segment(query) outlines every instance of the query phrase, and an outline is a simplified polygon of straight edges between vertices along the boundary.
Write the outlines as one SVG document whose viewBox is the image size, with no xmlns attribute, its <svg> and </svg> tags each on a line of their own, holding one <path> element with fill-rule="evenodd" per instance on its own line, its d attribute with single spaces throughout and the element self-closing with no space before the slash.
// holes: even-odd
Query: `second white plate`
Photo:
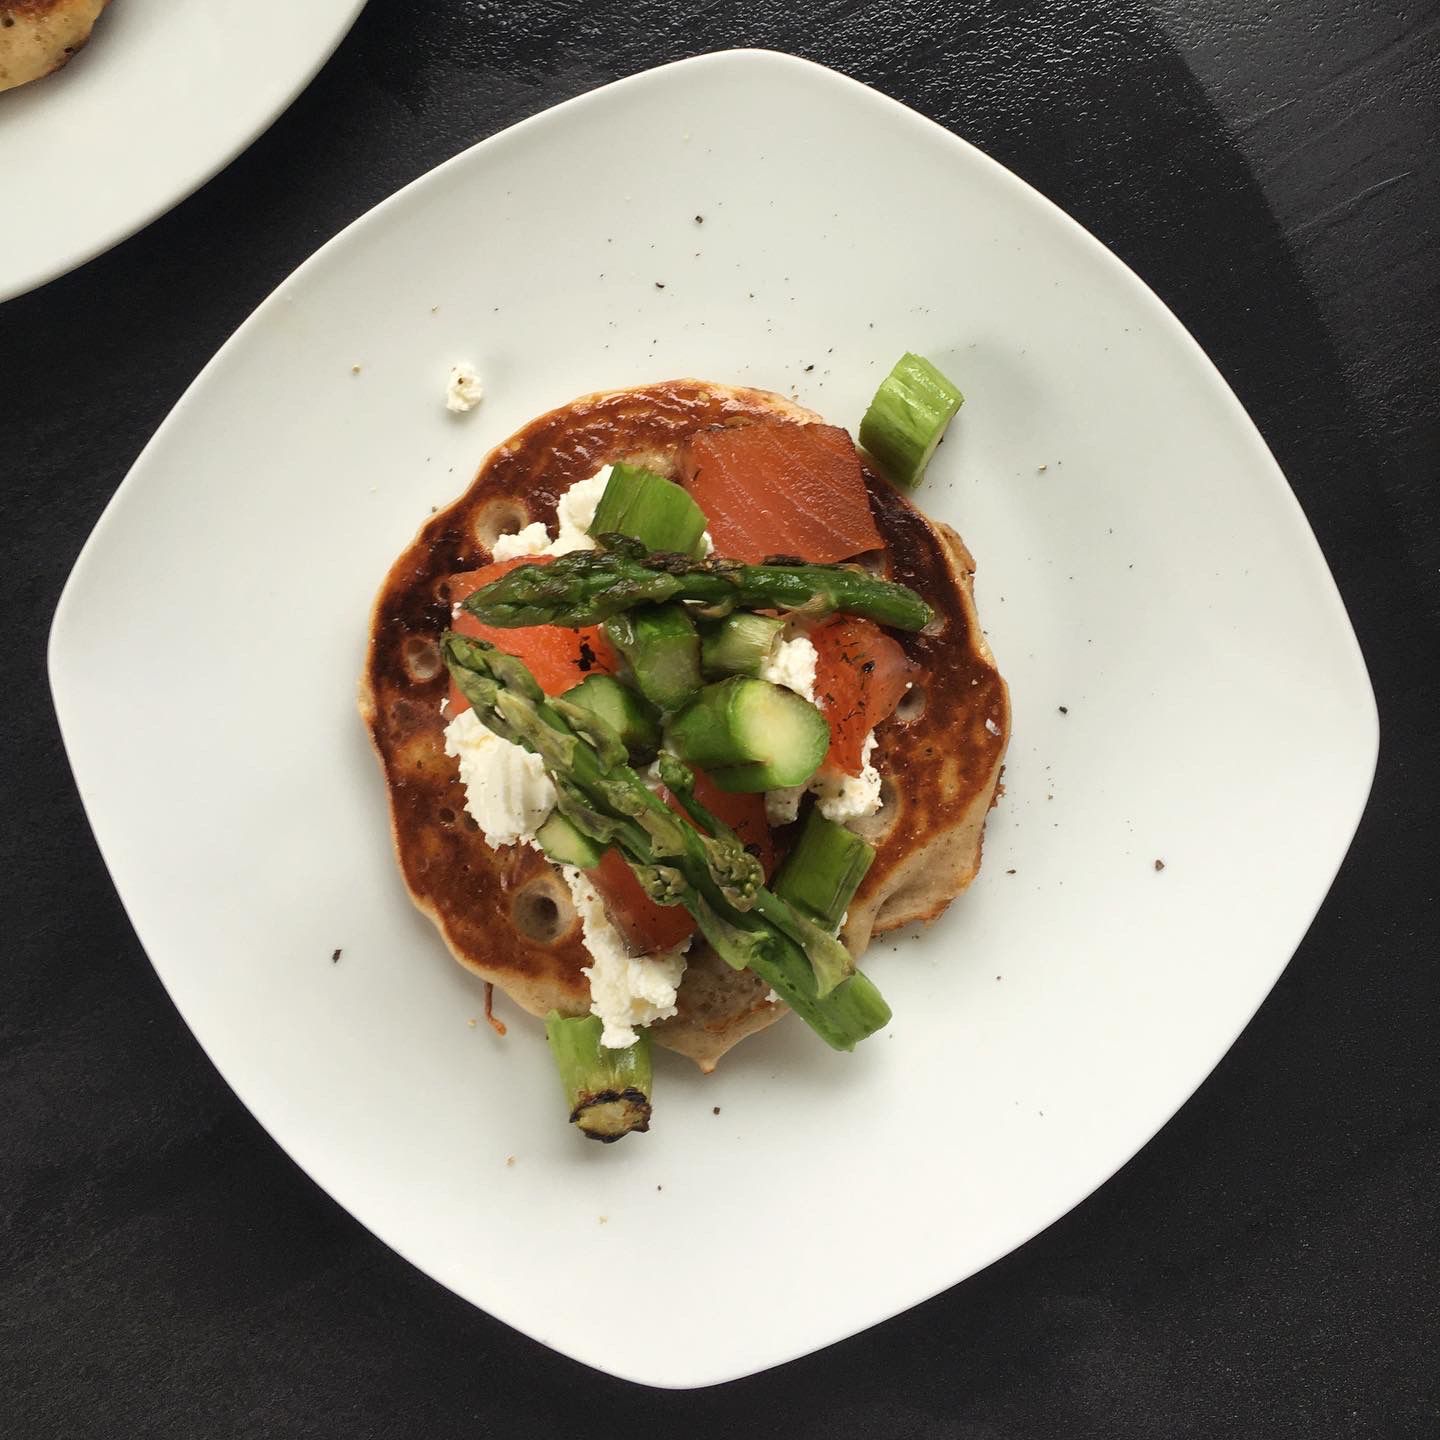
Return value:
<svg viewBox="0 0 1440 1440">
<path fill-rule="evenodd" d="M 470 150 L 364 217 L 307 263 L 262 306 L 196 381 L 129 475 L 78 562 L 55 619 L 50 660 L 57 708 L 88 813 L 136 929 L 186 1020 L 246 1105 L 312 1176 L 386 1242 L 458 1293 L 569 1356 L 652 1385 L 702 1385 L 756 1371 L 853 1333 L 971 1274 L 1051 1222 L 1115 1171 L 1193 1091 L 1254 1012 L 1306 929 L 1347 847 L 1367 793 L 1377 744 L 1373 698 L 1344 610 L 1302 514 L 1251 422 L 1191 338 L 1133 274 L 1035 192 L 953 135 L 856 83 L 795 59 L 741 51 L 650 72 L 560 107 Z M 979 881 L 931 930 L 873 950 L 866 966 L 895 1008 L 893 1026 L 849 1057 L 829 1053 L 795 1022 L 748 1041 L 710 1079 L 666 1057 L 652 1133 L 602 1150 L 567 1128 L 538 1026 L 517 1015 L 504 1042 L 479 1023 L 482 995 L 408 903 L 389 850 L 385 796 L 353 704 L 373 591 L 420 521 L 464 486 L 487 448 L 538 413 L 586 391 L 689 374 L 780 389 L 852 427 L 889 364 L 906 348 L 932 356 L 968 396 L 919 498 L 964 535 L 979 560 L 979 607 L 1014 696 L 1015 738 Z M 440 405 L 448 365 L 474 361 L 489 387 L 481 409 L 458 419 Z"/>
<path fill-rule="evenodd" d="M 202 4 L 178 4 L 173 0 L 115 0 L 101 15 L 90 43 L 59 73 L 0 96 L 0 302 L 44 283 L 116 244 L 197 189 L 263 131 L 297 96 L 344 37 L 365 0 L 207 0 Z"/>
</svg>

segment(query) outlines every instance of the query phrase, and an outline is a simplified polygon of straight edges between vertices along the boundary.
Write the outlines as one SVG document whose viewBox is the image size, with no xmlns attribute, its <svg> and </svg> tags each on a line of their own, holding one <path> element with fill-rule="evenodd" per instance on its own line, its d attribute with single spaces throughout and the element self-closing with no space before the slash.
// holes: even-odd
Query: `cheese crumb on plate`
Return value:
<svg viewBox="0 0 1440 1440">
<path fill-rule="evenodd" d="M 483 385 L 473 366 L 462 363 L 451 366 L 445 393 L 445 405 L 447 410 L 453 413 L 463 413 L 472 410 L 483 398 Z"/>
</svg>

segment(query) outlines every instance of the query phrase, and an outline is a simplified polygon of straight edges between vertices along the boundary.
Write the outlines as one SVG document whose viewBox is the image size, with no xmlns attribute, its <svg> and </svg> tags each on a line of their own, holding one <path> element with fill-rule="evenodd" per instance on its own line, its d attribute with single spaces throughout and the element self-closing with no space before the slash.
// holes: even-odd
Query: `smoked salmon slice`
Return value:
<svg viewBox="0 0 1440 1440">
<path fill-rule="evenodd" d="M 832 563 L 881 547 L 853 440 L 843 428 L 818 424 L 761 424 L 705 431 L 693 435 L 681 458 L 681 481 L 705 514 L 717 555 L 756 564 L 773 555 L 795 556 L 812 563 Z"/>
<path fill-rule="evenodd" d="M 841 616 L 815 628 L 809 636 L 817 651 L 816 702 L 831 727 L 831 744 L 820 769 L 857 776 L 863 771 L 863 741 L 872 730 L 891 715 L 911 684 L 925 672 L 904 654 L 902 647 L 871 621 Z"/>
<path fill-rule="evenodd" d="M 613 673 L 619 668 L 617 659 L 600 626 L 573 630 L 549 625 L 508 629 L 486 626 L 462 608 L 452 618 L 452 628 L 460 634 L 489 641 L 499 649 L 524 661 L 546 695 L 557 695 L 579 683 L 590 673 Z M 449 599 L 454 606 L 478 589 L 524 563 L 549 563 L 551 556 L 533 556 L 495 562 L 480 569 L 456 574 L 449 578 Z M 471 708 L 451 679 L 449 717 Z"/>
</svg>

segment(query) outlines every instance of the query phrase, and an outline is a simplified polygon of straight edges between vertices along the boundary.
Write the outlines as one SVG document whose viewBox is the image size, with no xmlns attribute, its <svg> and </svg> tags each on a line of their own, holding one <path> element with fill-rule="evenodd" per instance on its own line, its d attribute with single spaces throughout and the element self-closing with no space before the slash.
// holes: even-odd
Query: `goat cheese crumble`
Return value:
<svg viewBox="0 0 1440 1440">
<path fill-rule="evenodd" d="M 545 821 L 556 803 L 556 791 L 540 757 L 493 733 L 470 708 L 451 719 L 445 730 L 445 753 L 457 759 L 466 795 L 465 805 L 491 849 L 533 840 L 535 830 Z"/>
<path fill-rule="evenodd" d="M 451 367 L 445 393 L 445 405 L 447 410 L 453 413 L 463 413 L 472 410 L 483 398 L 483 385 L 473 366 L 462 363 Z"/>
<path fill-rule="evenodd" d="M 818 659 L 818 652 L 809 638 L 802 635 L 779 641 L 760 671 L 760 678 L 792 690 L 813 704 L 815 700 L 815 683 Z"/>
<path fill-rule="evenodd" d="M 536 521 L 513 533 L 498 535 L 491 552 L 495 562 L 547 553 L 550 539 L 547 529 L 542 522 Z"/>
<path fill-rule="evenodd" d="M 807 786 L 802 785 L 791 787 L 782 787 L 765 792 L 765 808 L 767 821 L 770 826 L 775 827 L 791 823 L 797 818 L 801 801 L 807 792 Z"/>
<path fill-rule="evenodd" d="M 881 807 L 881 777 L 870 761 L 877 742 L 872 730 L 862 745 L 862 770 L 859 776 L 818 773 L 806 785 L 768 791 L 765 797 L 767 819 L 772 826 L 791 823 L 797 818 L 800 804 L 807 791 L 815 793 L 821 814 L 837 824 L 874 815 Z"/>
<path fill-rule="evenodd" d="M 626 1048 L 636 1043 L 636 1029 L 676 1014 L 676 994 L 686 968 L 684 952 L 689 942 L 675 949 L 638 957 L 630 955 L 620 934 L 607 913 L 604 902 L 584 872 L 570 865 L 561 868 L 583 927 L 584 941 L 594 963 L 582 969 L 591 984 L 591 1012 L 603 1021 L 601 1045 L 608 1048 Z"/>
<path fill-rule="evenodd" d="M 573 483 L 557 502 L 557 535 L 552 541 L 546 526 L 537 520 L 518 532 L 498 537 L 492 549 L 493 560 L 499 561 L 541 555 L 559 555 L 596 548 L 588 532 L 610 477 L 611 467 L 605 466 L 595 476 Z"/>
<path fill-rule="evenodd" d="M 862 745 L 862 770 L 860 776 L 843 776 L 817 775 L 811 782 L 822 816 L 837 823 L 873 815 L 881 808 L 881 777 L 870 761 L 877 742 L 872 730 Z"/>
</svg>

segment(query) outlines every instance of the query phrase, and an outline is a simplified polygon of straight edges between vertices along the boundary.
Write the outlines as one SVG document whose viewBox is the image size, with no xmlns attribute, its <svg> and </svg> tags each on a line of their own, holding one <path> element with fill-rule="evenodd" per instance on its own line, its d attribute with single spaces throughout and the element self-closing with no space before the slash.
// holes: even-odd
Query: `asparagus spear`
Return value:
<svg viewBox="0 0 1440 1440">
<path fill-rule="evenodd" d="M 774 890 L 802 913 L 832 933 L 840 928 L 849 903 L 874 860 L 875 850 L 863 839 L 845 827 L 824 817 L 818 807 L 811 807 L 799 837 L 774 880 Z"/>
<path fill-rule="evenodd" d="M 442 640 L 442 652 L 458 685 L 482 722 L 501 736 L 539 754 L 556 782 L 561 813 L 591 838 L 619 845 L 626 858 L 646 865 L 665 859 L 683 867 L 691 884 L 701 884 L 713 898 L 738 911 L 751 909 L 764 876 L 758 863 L 733 836 L 714 837 L 685 824 L 624 761 L 624 750 L 614 729 L 600 716 L 560 700 L 547 702 L 523 663 L 484 642 L 447 631 Z"/>
<path fill-rule="evenodd" d="M 590 739 L 575 732 L 554 705 L 547 703 L 524 665 L 481 641 L 446 632 L 441 647 L 452 676 L 482 722 L 501 735 L 541 755 L 557 786 L 558 808 L 583 834 L 618 849 L 656 903 L 685 905 L 719 955 L 735 968 L 749 968 L 767 982 L 831 1047 L 847 1050 L 889 1021 L 890 1008 L 840 944 L 764 887 L 759 866 L 730 831 L 711 816 L 711 834 L 681 819 L 652 792 L 629 765 L 605 762 Z"/>
<path fill-rule="evenodd" d="M 553 812 L 536 830 L 534 838 L 547 857 L 563 865 L 570 865 L 580 869 L 589 869 L 599 864 L 603 857 L 605 847 L 598 844 L 557 810 Z"/>
<path fill-rule="evenodd" d="M 640 1030 L 633 1045 L 615 1050 L 600 1045 L 603 1023 L 597 1016 L 566 1017 L 552 1010 L 546 1020 L 546 1036 L 563 1085 L 570 1121 L 589 1137 L 608 1144 L 633 1131 L 646 1132 L 651 1115 L 652 1061 L 649 1033 Z"/>
<path fill-rule="evenodd" d="M 676 710 L 701 689 L 700 642 L 695 625 L 681 605 L 639 607 L 613 616 L 605 622 L 606 637 L 628 664 L 636 686 L 647 701 L 664 711 Z"/>
<path fill-rule="evenodd" d="M 560 697 L 573 704 L 586 708 L 609 722 L 632 758 L 644 763 L 654 759 L 660 744 L 660 717 L 655 708 L 638 693 L 611 675 L 595 673 L 588 676 Z"/>
<path fill-rule="evenodd" d="M 617 464 L 613 468 L 590 528 L 597 533 L 618 533 L 638 539 L 646 549 L 693 554 L 699 552 L 707 518 L 684 487 L 655 473 L 636 466 Z"/>
<path fill-rule="evenodd" d="M 642 544 L 622 536 L 598 535 L 604 550 L 572 552 L 545 565 L 523 564 L 468 596 L 463 606 L 485 624 L 502 628 L 555 624 L 573 628 L 594 624 L 637 606 L 680 600 L 700 603 L 713 618 L 738 609 L 774 609 L 823 616 L 837 611 L 861 616 L 898 629 L 919 630 L 933 617 L 931 607 L 910 588 L 875 578 L 864 571 L 840 566 L 793 564 L 748 565 L 719 558 L 698 561 L 677 554 L 647 554 Z"/>
<path fill-rule="evenodd" d="M 832 740 L 829 724 L 815 705 L 790 689 L 756 678 L 734 675 L 705 687 L 670 720 L 668 743 L 680 756 L 704 770 L 723 791 L 752 793 L 806 783 L 820 765 Z"/>
<path fill-rule="evenodd" d="M 773 651 L 784 622 L 777 618 L 741 611 L 701 628 L 701 665 L 705 674 L 715 676 L 734 674 L 758 676 L 765 662 Z"/>
<path fill-rule="evenodd" d="M 834 934 L 839 922 L 826 927 L 787 898 L 762 887 L 757 893 L 754 909 L 804 950 L 815 976 L 819 993 L 823 997 L 855 972 L 853 959 Z M 694 772 L 675 755 L 662 751 L 658 763 L 661 780 L 697 825 L 719 835 L 735 838 L 733 830 L 702 804 L 694 794 Z M 869 850 L 864 841 L 854 836 L 856 843 Z M 853 885 L 845 896 L 846 903 L 853 893 Z"/>
</svg>

